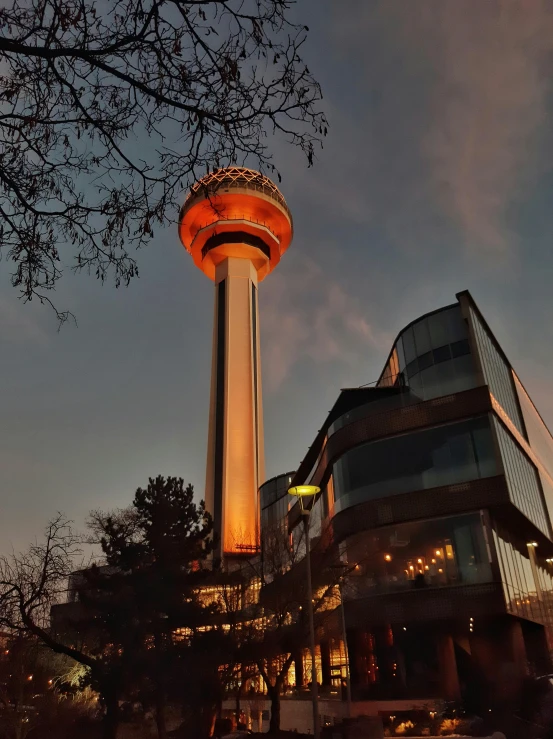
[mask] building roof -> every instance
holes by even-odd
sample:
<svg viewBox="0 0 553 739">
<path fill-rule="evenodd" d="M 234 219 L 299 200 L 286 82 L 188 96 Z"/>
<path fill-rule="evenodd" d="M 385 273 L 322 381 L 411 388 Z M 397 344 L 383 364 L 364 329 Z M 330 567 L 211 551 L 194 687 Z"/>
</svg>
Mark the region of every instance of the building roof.
<svg viewBox="0 0 553 739">
<path fill-rule="evenodd" d="M 216 170 L 204 176 L 193 185 L 182 207 L 181 216 L 192 201 L 196 200 L 199 195 L 207 196 L 215 193 L 219 190 L 225 190 L 236 188 L 242 188 L 254 190 L 270 197 L 280 204 L 292 221 L 291 214 L 283 195 L 274 183 L 267 177 L 256 170 L 243 167 L 229 167 Z"/>
</svg>

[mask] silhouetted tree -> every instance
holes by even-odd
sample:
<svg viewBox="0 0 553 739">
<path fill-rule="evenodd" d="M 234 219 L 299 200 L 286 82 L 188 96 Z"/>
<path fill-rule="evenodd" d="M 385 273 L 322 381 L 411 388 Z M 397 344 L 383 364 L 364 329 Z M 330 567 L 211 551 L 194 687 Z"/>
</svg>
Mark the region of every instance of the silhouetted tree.
<svg viewBox="0 0 553 739">
<path fill-rule="evenodd" d="M 212 521 L 203 504 L 195 505 L 192 485 L 185 486 L 182 478 L 158 477 L 150 480 L 146 489 L 137 489 L 132 507 L 128 510 L 109 514 L 93 513 L 90 524 L 101 545 L 110 572 L 97 568 L 86 571 L 81 598 L 89 612 L 99 615 L 106 623 L 105 634 L 110 637 L 120 628 L 116 644 L 123 645 L 122 665 L 128 684 L 133 680 L 138 683 L 143 693 L 153 696 L 159 738 L 166 739 L 165 708 L 167 696 L 174 693 L 174 683 L 183 686 L 196 678 L 188 663 L 195 658 L 194 639 L 204 642 L 203 632 L 215 611 L 215 605 L 201 596 L 201 589 L 211 572 L 205 565 L 213 550 Z M 202 651 L 206 651 L 208 644 L 203 644 Z"/>
<path fill-rule="evenodd" d="M 70 262 L 74 270 L 85 270 L 103 281 L 111 273 L 117 286 L 128 283 L 138 272 L 130 249 L 152 239 L 154 226 L 174 219 L 182 190 L 197 176 L 218 167 L 247 161 L 258 167 L 274 169 L 266 137 L 276 132 L 303 150 L 311 164 L 315 145 L 326 133 L 326 117 L 317 109 L 321 90 L 299 55 L 308 29 L 292 20 L 290 0 L 122 0 L 115 3 L 97 3 L 90 0 L 8 0 L 0 9 L 0 141 L 0 245 L 13 267 L 12 281 L 27 301 L 36 296 L 43 302 L 62 274 L 62 264 Z"/>
<path fill-rule="evenodd" d="M 100 543 L 105 556 L 106 565 L 89 567 L 72 574 L 80 540 L 63 517 L 59 516 L 48 525 L 44 544 L 35 544 L 25 554 L 0 558 L 0 624 L 20 632 L 32 634 L 53 651 L 67 656 L 84 666 L 83 680 L 99 692 L 105 709 L 104 736 L 108 739 L 116 738 L 119 719 L 119 700 L 126 695 L 145 695 L 154 699 L 159 736 L 165 733 L 164 704 L 176 675 L 195 679 L 186 669 L 197 657 L 205 626 L 215 608 L 200 599 L 201 586 L 207 574 L 205 563 L 212 550 L 212 523 L 202 504 L 194 504 L 192 487 L 184 485 L 182 479 L 157 477 L 144 489 L 138 489 L 130 509 L 109 514 L 93 513 L 90 524 L 94 540 Z M 49 624 L 50 609 L 65 597 L 71 575 L 72 602 L 57 606 L 53 629 Z"/>
<path fill-rule="evenodd" d="M 351 572 L 355 566 L 341 563 L 328 526 L 323 525 L 317 535 L 312 537 L 311 555 L 313 582 L 313 593 L 307 593 L 305 566 L 305 540 L 302 527 L 298 525 L 293 536 L 286 525 L 265 526 L 263 530 L 261 558 L 251 562 L 252 578 L 260 583 L 261 589 L 259 598 L 242 625 L 240 655 L 244 665 L 255 665 L 265 684 L 271 704 L 270 733 L 278 732 L 280 728 L 280 704 L 288 673 L 294 661 L 302 658 L 302 653 L 309 643 L 307 599 L 312 597 L 316 628 L 324 626 L 325 618 L 340 604 L 338 588 L 340 580 Z"/>
</svg>

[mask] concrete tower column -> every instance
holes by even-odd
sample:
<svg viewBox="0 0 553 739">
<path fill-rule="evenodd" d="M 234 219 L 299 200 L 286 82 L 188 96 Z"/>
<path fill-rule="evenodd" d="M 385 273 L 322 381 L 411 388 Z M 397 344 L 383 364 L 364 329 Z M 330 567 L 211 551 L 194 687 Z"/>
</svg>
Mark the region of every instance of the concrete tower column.
<svg viewBox="0 0 553 739">
<path fill-rule="evenodd" d="M 218 542 L 218 553 L 221 557 L 255 553 L 259 542 L 258 488 L 265 481 L 258 297 L 258 284 L 275 268 L 292 239 L 292 218 L 282 195 L 270 180 L 254 170 L 232 167 L 209 174 L 193 186 L 180 213 L 179 237 L 196 264 L 215 284 L 215 308 L 205 497 L 207 510 L 212 514 Z"/>
<path fill-rule="evenodd" d="M 235 257 L 226 257 L 215 268 L 215 323 L 206 480 L 206 503 L 213 513 L 218 534 L 223 540 L 223 551 L 252 551 L 258 539 L 257 489 L 264 480 L 263 416 L 262 407 L 259 338 L 258 284 L 256 271 L 249 260 Z"/>
</svg>

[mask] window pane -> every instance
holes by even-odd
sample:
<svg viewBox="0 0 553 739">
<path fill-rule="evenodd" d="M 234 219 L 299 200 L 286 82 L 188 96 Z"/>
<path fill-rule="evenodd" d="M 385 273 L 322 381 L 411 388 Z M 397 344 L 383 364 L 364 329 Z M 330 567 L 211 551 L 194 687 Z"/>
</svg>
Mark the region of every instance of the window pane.
<svg viewBox="0 0 553 739">
<path fill-rule="evenodd" d="M 423 370 L 433 365 L 432 352 L 428 351 L 418 357 L 419 370 Z"/>
<path fill-rule="evenodd" d="M 371 531 L 370 537 L 365 533 L 350 537 L 345 544 L 348 561 L 362 563 L 355 575 L 350 577 L 348 594 L 352 597 L 363 597 L 380 592 L 408 590 L 424 587 L 441 587 L 492 581 L 491 567 L 487 559 L 482 522 L 478 513 L 396 525 Z"/>
<path fill-rule="evenodd" d="M 448 315 L 449 311 L 441 311 L 428 317 L 428 323 L 431 340 L 431 344 L 433 348 L 439 347 L 450 343 L 452 339 L 450 338 L 449 331 L 449 322 Z"/>
<path fill-rule="evenodd" d="M 451 356 L 451 351 L 449 345 L 446 345 L 433 350 L 433 355 L 434 363 L 438 363 L 450 360 Z"/>
<path fill-rule="evenodd" d="M 490 435 L 488 419 L 484 417 L 461 423 L 452 424 L 362 445 L 347 452 L 334 465 L 334 481 L 337 511 L 365 501 L 416 490 L 437 487 L 496 474 L 493 449 Z"/>
<path fill-rule="evenodd" d="M 416 353 L 419 357 L 423 354 L 431 350 L 431 346 L 430 337 L 427 320 L 424 319 L 413 325 L 413 328 L 415 341 Z"/>
<path fill-rule="evenodd" d="M 470 351 L 468 339 L 463 339 L 465 340 L 458 341 L 451 344 L 451 351 L 453 357 L 459 357 L 470 353 Z"/>
<path fill-rule="evenodd" d="M 447 311 L 447 314 L 449 326 L 448 327 L 449 343 L 453 343 L 460 340 L 467 338 L 468 334 L 467 324 L 462 317 L 460 307 L 457 306 Z"/>
<path fill-rule="evenodd" d="M 404 352 L 405 354 L 405 361 L 408 363 L 415 359 L 417 355 L 416 352 L 413 332 L 413 328 L 408 328 L 402 335 Z"/>
<path fill-rule="evenodd" d="M 403 341 L 401 337 L 397 340 L 396 346 L 400 370 L 404 370 L 406 363 L 403 347 Z"/>
</svg>

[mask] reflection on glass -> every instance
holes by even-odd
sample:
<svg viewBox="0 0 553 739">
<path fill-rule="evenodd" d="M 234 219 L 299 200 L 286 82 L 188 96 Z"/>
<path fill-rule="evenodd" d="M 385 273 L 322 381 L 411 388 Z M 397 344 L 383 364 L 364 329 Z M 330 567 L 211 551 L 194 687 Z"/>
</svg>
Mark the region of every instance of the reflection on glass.
<svg viewBox="0 0 553 739">
<path fill-rule="evenodd" d="M 480 514 L 473 514 L 402 524 L 362 533 L 350 538 L 346 545 L 348 562 L 360 562 L 359 567 L 351 577 L 348 592 L 349 599 L 383 592 L 398 591 L 421 588 L 471 584 L 491 581 L 492 575 Z"/>
<path fill-rule="evenodd" d="M 517 376 L 513 373 L 516 388 L 521 407 L 530 445 L 543 468 L 538 470 L 550 517 L 553 513 L 553 437 L 537 411 Z"/>
<path fill-rule="evenodd" d="M 365 501 L 402 493 L 447 485 L 497 474 L 488 417 L 483 417 L 464 422 L 446 425 L 362 445 L 346 452 L 333 466 L 333 479 L 337 511 Z"/>
<path fill-rule="evenodd" d="M 515 615 L 542 623 L 550 627 L 553 627 L 553 571 L 552 564 L 540 558 L 538 549 L 536 555 L 536 565 L 535 572 L 539 581 L 536 582 L 531 564 L 527 544 L 522 540 L 517 540 L 516 535 L 494 522 L 493 536 L 499 562 L 507 610 Z"/>
<path fill-rule="evenodd" d="M 483 371 L 485 381 L 492 393 L 520 432 L 524 434 L 522 422 L 514 389 L 511 369 L 496 347 L 487 329 L 480 319 L 476 311 L 471 307 L 470 314 Z"/>
<path fill-rule="evenodd" d="M 499 420 L 494 415 L 493 422 L 495 427 L 501 455 L 505 470 L 510 499 L 544 534 L 549 535 L 548 519 L 542 501 L 537 471 L 535 467 Z"/>
<path fill-rule="evenodd" d="M 404 331 L 400 336 L 378 384 L 382 387 L 406 383 L 413 392 L 424 400 L 470 389 L 476 386 L 476 373 L 468 339 L 468 330 L 461 313 L 460 306 L 456 305 L 433 314 L 418 321 Z"/>
</svg>

